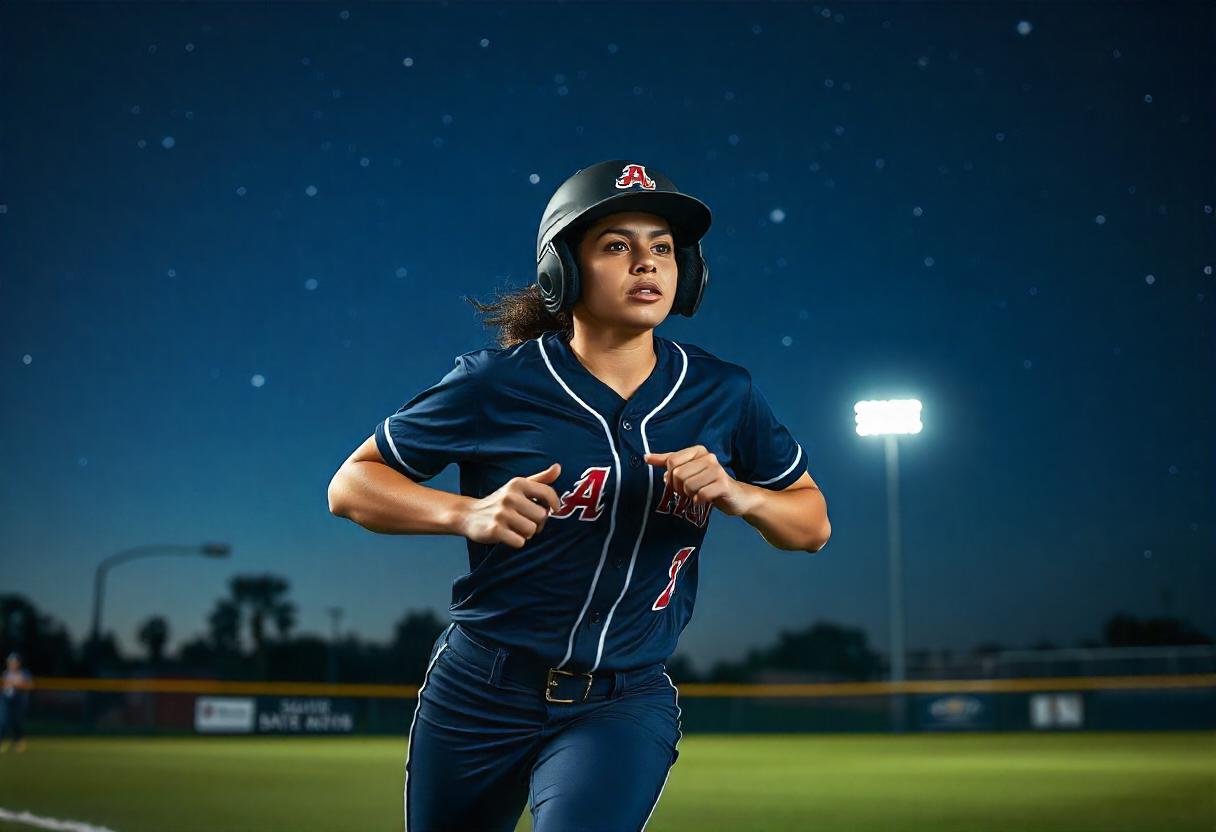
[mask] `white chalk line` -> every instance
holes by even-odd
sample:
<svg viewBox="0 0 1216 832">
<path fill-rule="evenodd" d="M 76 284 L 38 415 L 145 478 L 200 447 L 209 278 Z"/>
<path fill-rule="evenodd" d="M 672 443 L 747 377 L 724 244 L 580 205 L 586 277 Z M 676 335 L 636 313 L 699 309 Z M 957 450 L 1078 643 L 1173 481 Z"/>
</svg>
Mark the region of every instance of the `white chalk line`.
<svg viewBox="0 0 1216 832">
<path fill-rule="evenodd" d="M 27 811 L 15 812 L 0 807 L 0 820 L 29 825 L 41 829 L 54 830 L 58 832 L 113 832 L 115 831 L 103 826 L 98 826 L 78 821 L 66 820 L 37 816 Z"/>
</svg>

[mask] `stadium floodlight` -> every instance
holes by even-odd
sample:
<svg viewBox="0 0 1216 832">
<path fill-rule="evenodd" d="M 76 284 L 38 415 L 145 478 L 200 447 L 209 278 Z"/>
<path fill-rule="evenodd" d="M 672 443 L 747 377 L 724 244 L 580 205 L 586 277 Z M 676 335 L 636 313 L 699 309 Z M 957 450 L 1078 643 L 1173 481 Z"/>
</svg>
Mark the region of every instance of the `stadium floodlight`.
<svg viewBox="0 0 1216 832">
<path fill-rule="evenodd" d="M 156 556 L 179 555 L 193 556 L 198 555 L 210 558 L 227 558 L 231 553 L 231 546 L 225 543 L 209 542 L 198 545 L 150 544 L 123 550 L 102 560 L 96 568 L 95 575 L 91 641 L 93 650 L 97 650 L 99 646 L 101 618 L 104 596 L 105 579 L 110 569 L 119 564 L 133 559 Z"/>
<path fill-rule="evenodd" d="M 892 682 L 903 682 L 906 678 L 904 632 L 904 609 L 902 589 L 902 559 L 901 555 L 898 490 L 898 436 L 919 434 L 924 427 L 921 418 L 922 404 L 918 399 L 861 400 L 854 405 L 856 431 L 859 436 L 882 436 L 885 444 L 888 502 L 890 661 L 890 678 Z M 893 722 L 897 732 L 905 729 L 906 708 L 903 694 L 895 694 L 891 701 Z"/>
<path fill-rule="evenodd" d="M 857 434 L 862 436 L 918 434 L 924 426 L 921 420 L 922 403 L 915 399 L 893 400 L 861 401 L 856 403 L 854 407 Z"/>
</svg>

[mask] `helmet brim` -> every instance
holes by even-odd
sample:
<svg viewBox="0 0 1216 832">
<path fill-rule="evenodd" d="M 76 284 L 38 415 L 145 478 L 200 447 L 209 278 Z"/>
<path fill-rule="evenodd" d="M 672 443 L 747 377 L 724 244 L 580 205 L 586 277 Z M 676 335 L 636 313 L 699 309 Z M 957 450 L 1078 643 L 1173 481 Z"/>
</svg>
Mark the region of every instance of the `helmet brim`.
<svg viewBox="0 0 1216 832">
<path fill-rule="evenodd" d="M 626 212 L 640 212 L 658 215 L 667 220 L 678 245 L 691 245 L 696 243 L 707 233 L 712 221 L 712 215 L 708 207 L 698 199 L 684 194 L 668 192 L 632 191 L 614 195 L 592 205 L 556 232 L 551 231 L 549 236 L 553 237 L 570 232 L 574 228 L 582 229 L 611 214 Z"/>
</svg>

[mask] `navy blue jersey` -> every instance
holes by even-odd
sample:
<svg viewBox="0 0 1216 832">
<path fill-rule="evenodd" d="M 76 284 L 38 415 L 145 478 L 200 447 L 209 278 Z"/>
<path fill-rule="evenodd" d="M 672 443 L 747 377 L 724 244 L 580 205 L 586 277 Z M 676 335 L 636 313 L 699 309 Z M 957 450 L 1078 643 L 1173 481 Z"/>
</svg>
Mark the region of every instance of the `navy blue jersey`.
<svg viewBox="0 0 1216 832">
<path fill-rule="evenodd" d="M 531 651 L 554 666 L 576 671 L 625 670 L 668 659 L 693 612 L 700 557 L 712 505 L 695 506 L 663 484 L 664 468 L 647 464 L 642 455 L 675 451 L 700 444 L 716 455 L 735 480 L 775 490 L 787 488 L 807 470 L 806 454 L 772 411 L 744 368 L 721 360 L 699 348 L 654 336 L 657 363 L 652 373 L 627 401 L 583 366 L 559 332 L 550 332 L 507 349 L 483 349 L 458 356 L 453 369 L 439 382 L 415 397 L 374 428 L 377 447 L 388 465 L 416 482 L 426 482 L 452 463 L 460 465 L 460 494 L 478 498 L 491 494 L 516 476 L 530 476 L 558 462 L 562 471 L 552 486 L 562 500 L 540 531 L 521 548 L 468 541 L 470 571 L 453 582 L 451 618 L 490 644 Z"/>
</svg>

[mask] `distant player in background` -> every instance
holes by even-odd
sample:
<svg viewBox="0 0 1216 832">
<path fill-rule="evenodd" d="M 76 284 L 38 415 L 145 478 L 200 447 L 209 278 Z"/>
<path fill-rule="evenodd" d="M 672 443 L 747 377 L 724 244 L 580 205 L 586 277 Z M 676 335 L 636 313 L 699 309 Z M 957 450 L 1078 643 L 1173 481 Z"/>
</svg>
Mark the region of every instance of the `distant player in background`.
<svg viewBox="0 0 1216 832">
<path fill-rule="evenodd" d="M 532 806 L 534 832 L 637 832 L 652 814 L 677 756 L 681 710 L 665 665 L 693 611 L 701 547 L 711 510 L 743 518 L 779 549 L 816 552 L 830 537 L 825 500 L 807 470 L 807 457 L 742 367 L 652 333 L 670 313 L 693 315 L 708 281 L 699 241 L 710 225 L 710 209 L 639 163 L 613 159 L 579 171 L 559 187 L 548 204 L 537 239 L 537 284 L 477 308 L 499 329 L 499 347 L 462 354 L 445 377 L 384 420 L 336 473 L 329 489 L 330 511 L 385 534 L 454 534 L 467 538 L 471 570 L 453 583 L 452 625 L 435 641 L 410 729 L 404 787 L 406 832 L 513 830 L 526 803 Z M 460 466 L 460 494 L 421 486 L 452 462 Z"/>
<path fill-rule="evenodd" d="M 26 742 L 24 736 L 24 720 L 32 679 L 30 673 L 22 668 L 20 655 L 14 652 L 7 657 L 6 666 L 2 679 L 2 690 L 0 690 L 0 753 L 7 752 L 11 736 L 15 751 L 19 753 L 26 750 Z"/>
</svg>

